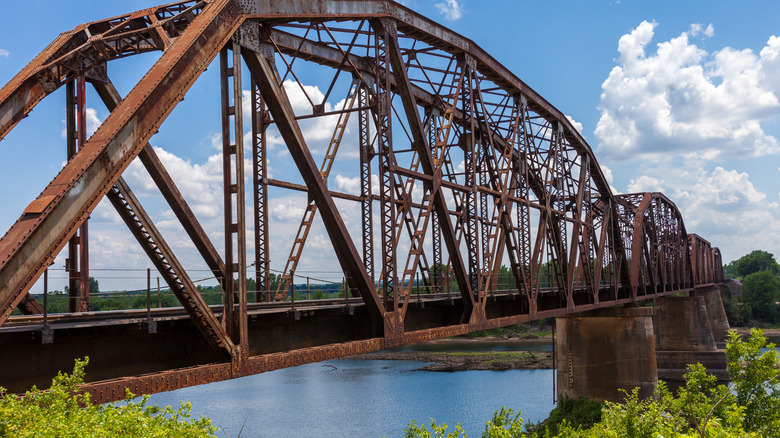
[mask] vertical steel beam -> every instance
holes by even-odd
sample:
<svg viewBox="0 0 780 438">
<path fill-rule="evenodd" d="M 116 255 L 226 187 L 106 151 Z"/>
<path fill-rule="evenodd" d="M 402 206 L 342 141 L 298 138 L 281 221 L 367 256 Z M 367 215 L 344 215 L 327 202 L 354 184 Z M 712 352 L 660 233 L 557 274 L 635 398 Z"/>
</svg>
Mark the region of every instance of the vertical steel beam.
<svg viewBox="0 0 780 438">
<path fill-rule="evenodd" d="M 361 108 L 358 114 L 359 139 L 360 143 L 360 167 L 361 189 L 361 207 L 363 256 L 363 260 L 370 278 L 375 280 L 374 265 L 373 222 L 373 207 L 371 162 L 375 153 L 371 145 L 369 126 L 369 116 L 367 107 L 369 103 L 368 94 L 368 90 L 362 85 L 358 91 L 359 97 L 358 107 Z"/>
<path fill-rule="evenodd" d="M 66 261 L 66 269 L 69 279 L 69 312 L 89 311 L 89 264 L 88 241 L 88 221 L 84 221 L 77 233 L 70 240 L 68 244 L 68 257 Z M 80 76 L 66 83 L 66 114 L 67 118 L 66 127 L 67 157 L 69 161 L 81 149 L 86 141 L 86 93 L 84 76 Z"/>
<path fill-rule="evenodd" d="M 386 26 L 396 24 L 390 20 L 373 22 L 385 42 L 385 46 L 396 80 L 398 93 L 401 98 L 406 116 L 410 126 L 415 148 L 418 154 L 423 171 L 427 174 L 434 177 L 434 182 L 431 193 L 431 202 L 437 212 L 444 236 L 463 298 L 465 309 L 468 314 L 472 313 L 474 303 L 473 288 L 460 255 L 460 251 L 453 226 L 449 218 L 449 211 L 440 185 L 441 181 L 441 172 L 435 172 L 436 167 L 426 138 L 412 89 L 396 34 Z"/>
<path fill-rule="evenodd" d="M 382 241 L 382 290 L 383 302 L 385 310 L 394 312 L 398 310 L 399 298 L 399 288 L 396 269 L 397 262 L 396 247 L 396 212 L 393 166 L 395 162 L 393 147 L 392 124 L 392 82 L 387 34 L 383 27 L 375 28 L 374 48 L 377 67 L 376 71 L 375 94 L 377 102 L 375 119 L 378 139 L 378 168 L 380 188 L 380 226 Z"/>
<path fill-rule="evenodd" d="M 266 130 L 268 126 L 268 115 L 263 97 L 253 76 L 251 83 L 252 132 L 253 150 L 253 188 L 255 243 L 256 302 L 270 301 L 270 277 L 269 224 L 267 174 L 267 139 Z"/>
<path fill-rule="evenodd" d="M 248 352 L 246 268 L 244 168 L 242 106 L 241 60 L 241 47 L 235 42 L 230 42 L 222 50 L 219 57 L 221 86 L 224 202 L 225 234 L 225 280 L 223 284 L 225 294 L 223 322 L 234 343 L 240 345 L 241 357 L 233 357 L 234 362 L 245 360 L 244 354 Z"/>
</svg>

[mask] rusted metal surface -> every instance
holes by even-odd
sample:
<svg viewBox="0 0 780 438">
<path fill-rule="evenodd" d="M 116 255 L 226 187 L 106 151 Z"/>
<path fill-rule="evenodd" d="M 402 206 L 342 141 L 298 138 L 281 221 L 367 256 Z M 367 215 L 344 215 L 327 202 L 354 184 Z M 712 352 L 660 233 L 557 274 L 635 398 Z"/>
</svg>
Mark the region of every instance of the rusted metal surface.
<svg viewBox="0 0 780 438">
<path fill-rule="evenodd" d="M 240 24 L 240 13 L 231 1 L 213 2 L 179 38 L 176 45 L 170 47 L 133 90 L 107 118 L 78 154 L 72 158 L 40 196 L 55 196 L 44 213 L 23 215 L 0 240 L 0 292 L 0 323 L 4 321 L 32 284 L 88 216 L 157 129 L 186 91 Z"/>
<path fill-rule="evenodd" d="M 184 358 L 160 350 L 157 363 L 138 368 L 147 375 L 104 381 L 124 374 L 110 351 L 91 350 L 90 335 L 110 319 L 94 313 L 72 313 L 78 322 L 60 326 L 82 350 L 99 358 L 100 381 L 86 385 L 99 402 L 121 398 L 124 387 L 140 393 L 162 391 L 542 318 L 632 303 L 723 281 L 720 251 L 701 237 L 687 233 L 679 209 L 660 192 L 613 196 L 590 147 L 559 111 L 471 41 L 394 2 L 358 0 L 206 1 L 188 0 L 82 25 L 60 36 L 0 91 L 0 139 L 32 109 L 37 102 L 63 84 L 89 80 L 112 113 L 88 141 L 77 121 L 75 92 L 69 84 L 68 140 L 73 153 L 65 167 L 0 240 L 0 325 L 14 333 L 28 329 L 20 318 L 2 326 L 14 308 L 38 311 L 27 290 L 72 238 L 71 273 L 83 279 L 70 290 L 87 287 L 86 218 L 106 195 L 183 305 L 192 326 L 170 318 L 170 325 L 193 341 Z M 220 53 L 225 229 L 225 254 L 217 251 L 148 142 L 193 82 Z M 251 73 L 254 230 L 257 301 L 283 299 L 292 286 L 315 215 L 320 215 L 345 277 L 344 305 L 299 303 L 288 313 L 284 303 L 247 303 L 246 258 L 241 71 L 243 62 Z M 225 291 L 225 307 L 208 308 L 173 252 L 120 176 L 135 156 L 141 160 L 205 262 Z M 270 291 L 268 188 L 305 191 L 310 199 L 276 291 Z M 328 190 L 328 180 L 349 119 L 358 112 L 360 195 Z M 162 51 L 160 59 L 123 100 L 107 77 L 106 62 L 150 51 Z M 277 127 L 305 184 L 268 179 L 267 128 Z M 327 86 L 321 102 L 309 99 L 311 110 L 295 113 L 282 80 L 304 89 L 297 70 L 306 61 Z M 318 168 L 300 129 L 299 120 L 333 116 L 333 136 Z M 360 250 L 333 199 L 360 203 Z M 326 111 L 326 102 L 341 90 L 348 90 L 344 107 Z M 143 345 L 129 322 L 112 332 L 118 338 L 131 334 Z M 372 189 L 372 168 L 379 176 L 379 190 Z M 500 269 L 508 262 L 509 278 L 499 278 Z M 27 354 L 34 357 L 37 347 L 27 346 Z M 88 302 L 83 289 L 77 299 Z"/>
</svg>

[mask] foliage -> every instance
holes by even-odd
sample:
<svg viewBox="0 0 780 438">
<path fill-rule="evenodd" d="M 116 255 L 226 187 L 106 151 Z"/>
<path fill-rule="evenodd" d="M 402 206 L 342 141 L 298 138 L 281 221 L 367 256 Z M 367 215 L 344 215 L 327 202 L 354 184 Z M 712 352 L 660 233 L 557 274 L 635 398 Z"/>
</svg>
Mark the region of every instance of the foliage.
<svg viewBox="0 0 780 438">
<path fill-rule="evenodd" d="M 572 398 L 562 394 L 559 398 L 557 407 L 552 410 L 547 420 L 533 428 L 535 437 L 543 438 L 547 435 L 554 436 L 558 434 L 560 426 L 565 423 L 581 425 L 584 428 L 588 428 L 592 425 L 601 421 L 604 403 L 584 397 Z"/>
<path fill-rule="evenodd" d="M 481 438 L 519 438 L 523 436 L 523 422 L 519 412 L 515 413 L 514 410 L 503 407 L 493 414 L 492 420 L 488 421 Z M 405 430 L 404 438 L 464 438 L 468 436 L 458 423 L 452 432 L 446 432 L 450 428 L 445 424 L 437 425 L 434 420 L 431 420 L 431 431 L 424 425 L 418 426 L 416 422 L 412 421 Z"/>
<path fill-rule="evenodd" d="M 780 274 L 780 266 L 776 261 L 773 254 L 762 250 L 755 250 L 750 253 L 730 263 L 725 266 L 726 275 L 730 277 L 738 277 L 743 278 L 751 274 L 762 271 L 768 271 L 776 275 Z"/>
<path fill-rule="evenodd" d="M 745 407 L 744 427 L 748 430 L 760 431 L 765 436 L 780 437 L 780 382 L 778 378 L 779 373 L 776 367 L 780 356 L 775 348 L 775 344 L 769 343 L 760 329 L 753 329 L 750 336 L 746 342 L 740 341 L 737 333 L 731 332 L 726 348 L 728 359 L 728 367 L 732 380 L 732 389 L 735 395 L 735 404 Z"/>
<path fill-rule="evenodd" d="M 34 388 L 20 397 L 0 391 L 0 437 L 179 437 L 208 437 L 215 436 L 216 429 L 207 418 L 190 420 L 191 404 L 183 403 L 176 411 L 170 407 L 161 408 L 147 405 L 148 396 L 144 396 L 139 403 L 131 401 L 135 396 L 127 391 L 127 401 L 122 404 L 92 405 L 90 394 L 81 391 L 78 386 L 84 382 L 84 368 L 89 360 L 85 359 L 76 361 L 72 375 L 60 373 L 53 379 L 51 387 L 45 391 Z"/>
<path fill-rule="evenodd" d="M 780 321 L 777 302 L 780 297 L 780 279 L 769 271 L 759 271 L 748 275 L 743 279 L 742 286 L 742 300 L 744 304 L 749 305 L 752 312 L 752 316 L 757 319 L 774 323 Z"/>
</svg>

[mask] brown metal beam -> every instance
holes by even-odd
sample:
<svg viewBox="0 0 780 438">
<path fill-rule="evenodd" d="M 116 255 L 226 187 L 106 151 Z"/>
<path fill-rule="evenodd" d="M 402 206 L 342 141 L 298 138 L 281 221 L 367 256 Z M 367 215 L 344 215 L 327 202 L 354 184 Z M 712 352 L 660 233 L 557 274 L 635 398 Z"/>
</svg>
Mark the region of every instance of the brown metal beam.
<svg viewBox="0 0 780 438">
<path fill-rule="evenodd" d="M 207 342 L 216 350 L 231 355 L 235 347 L 228 335 L 199 292 L 197 288 L 187 274 L 164 239 L 123 178 L 120 178 L 108 193 L 107 197 L 129 229 L 190 316 L 193 323 L 204 336 Z"/>
</svg>

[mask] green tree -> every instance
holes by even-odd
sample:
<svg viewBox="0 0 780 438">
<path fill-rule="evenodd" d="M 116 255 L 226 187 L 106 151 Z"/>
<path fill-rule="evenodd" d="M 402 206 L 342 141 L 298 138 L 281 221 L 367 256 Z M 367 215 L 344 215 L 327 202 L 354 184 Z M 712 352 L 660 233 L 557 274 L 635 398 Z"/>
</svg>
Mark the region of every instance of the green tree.
<svg viewBox="0 0 780 438">
<path fill-rule="evenodd" d="M 778 307 L 776 303 L 780 297 L 780 279 L 769 271 L 758 271 L 745 276 L 742 283 L 742 302 L 747 305 L 752 309 L 752 316 L 757 319 L 770 322 L 777 322 L 780 318 L 778 318 Z"/>
<path fill-rule="evenodd" d="M 773 254 L 762 250 L 755 250 L 750 253 L 728 264 L 726 270 L 729 275 L 743 278 L 751 274 L 762 271 L 768 271 L 776 275 L 780 274 L 780 266 L 776 261 Z"/>
<path fill-rule="evenodd" d="M 91 276 L 89 276 L 89 293 L 92 294 L 96 294 L 100 292 L 99 288 L 99 284 L 98 280 Z"/>
</svg>

